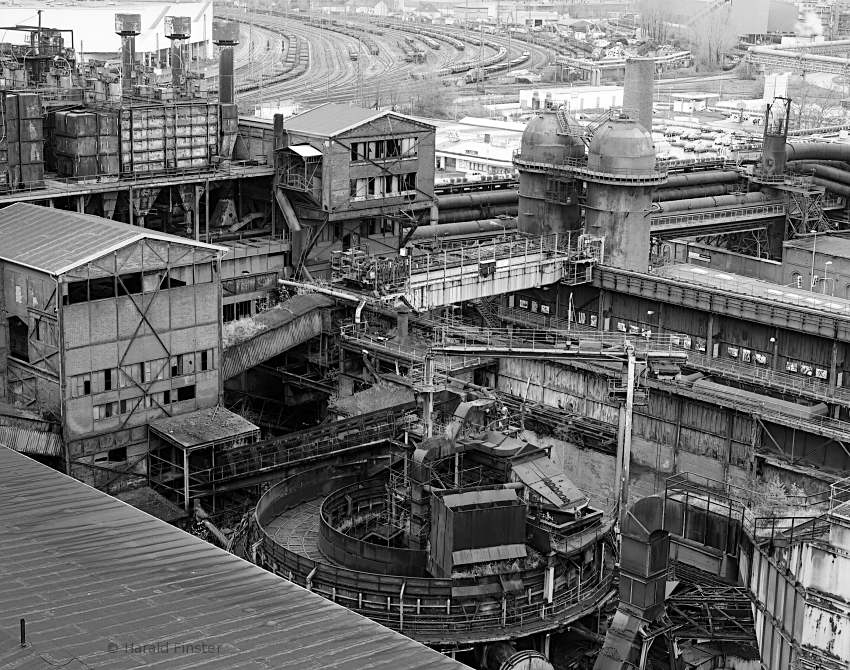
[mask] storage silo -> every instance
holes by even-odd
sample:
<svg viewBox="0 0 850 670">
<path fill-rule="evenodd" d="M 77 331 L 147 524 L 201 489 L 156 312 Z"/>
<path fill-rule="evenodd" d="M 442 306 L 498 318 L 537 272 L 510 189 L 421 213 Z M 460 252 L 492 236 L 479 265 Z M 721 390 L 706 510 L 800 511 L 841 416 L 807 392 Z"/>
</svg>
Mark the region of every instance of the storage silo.
<svg viewBox="0 0 850 670">
<path fill-rule="evenodd" d="M 580 209 L 578 201 L 579 182 L 558 170 L 571 161 L 583 158 L 585 150 L 580 134 L 565 113 L 546 110 L 531 119 L 523 133 L 520 154 L 516 163 L 519 173 L 518 228 L 525 233 L 546 234 L 580 229 Z"/>
</svg>

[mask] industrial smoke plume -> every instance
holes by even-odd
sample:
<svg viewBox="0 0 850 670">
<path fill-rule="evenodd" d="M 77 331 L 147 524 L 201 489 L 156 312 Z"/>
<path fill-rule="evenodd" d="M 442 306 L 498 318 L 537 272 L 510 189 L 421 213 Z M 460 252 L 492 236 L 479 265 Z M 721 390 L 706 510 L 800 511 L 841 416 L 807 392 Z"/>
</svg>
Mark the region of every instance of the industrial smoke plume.
<svg viewBox="0 0 850 670">
<path fill-rule="evenodd" d="M 802 22 L 798 21 L 795 25 L 795 31 L 799 36 L 806 37 L 818 36 L 823 35 L 824 31 L 822 23 L 818 16 L 811 12 L 805 14 Z"/>
</svg>

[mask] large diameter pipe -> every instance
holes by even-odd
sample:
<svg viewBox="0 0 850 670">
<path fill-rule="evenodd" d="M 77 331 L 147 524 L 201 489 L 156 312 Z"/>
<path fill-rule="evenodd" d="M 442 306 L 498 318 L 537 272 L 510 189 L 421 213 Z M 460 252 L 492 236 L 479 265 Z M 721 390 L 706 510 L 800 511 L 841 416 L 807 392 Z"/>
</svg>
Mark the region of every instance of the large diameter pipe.
<svg viewBox="0 0 850 670">
<path fill-rule="evenodd" d="M 223 104 L 230 104 L 234 102 L 235 94 L 234 69 L 234 51 L 232 46 L 222 46 L 221 49 L 219 63 L 219 101 Z"/>
<path fill-rule="evenodd" d="M 812 181 L 814 183 L 825 187 L 827 191 L 850 198 L 850 185 L 837 182 L 815 176 Z"/>
<path fill-rule="evenodd" d="M 815 176 L 823 179 L 841 183 L 850 184 L 850 171 L 833 167 L 812 163 L 804 163 L 804 170 L 811 170 Z"/>
<path fill-rule="evenodd" d="M 453 223 L 504 216 L 515 217 L 518 213 L 518 204 L 503 204 L 505 205 L 485 206 L 469 209 L 463 209 L 439 210 L 438 215 L 438 224 L 444 224 Z"/>
<path fill-rule="evenodd" d="M 728 184 L 707 184 L 695 186 L 678 188 L 666 188 L 655 191 L 653 195 L 653 200 L 659 202 L 709 196 L 718 196 L 727 194 L 733 186 Z"/>
<path fill-rule="evenodd" d="M 825 160 L 846 161 L 850 160 L 850 145 L 821 142 L 801 143 L 790 143 L 786 144 L 786 157 L 788 161 L 801 160 Z"/>
<path fill-rule="evenodd" d="M 739 177 L 738 173 L 733 170 L 708 170 L 702 171 L 669 174 L 665 187 L 672 188 L 697 185 L 702 184 L 730 183 L 738 181 Z"/>
<path fill-rule="evenodd" d="M 511 189 L 500 189 L 500 190 L 448 195 L 439 196 L 437 200 L 438 208 L 442 210 L 477 207 L 483 205 L 516 204 L 518 201 L 518 191 Z"/>
<path fill-rule="evenodd" d="M 494 235 L 517 229 L 517 222 L 515 218 L 501 220 L 497 219 L 478 220 L 423 226 L 419 226 L 412 235 L 412 240 L 418 240 L 451 236 L 481 234 L 490 234 Z"/>
<path fill-rule="evenodd" d="M 668 213 L 695 210 L 703 210 L 721 207 L 744 206 L 759 204 L 773 200 L 767 195 L 760 192 L 745 194 L 704 197 L 655 203 L 652 206 L 653 211 Z"/>
</svg>

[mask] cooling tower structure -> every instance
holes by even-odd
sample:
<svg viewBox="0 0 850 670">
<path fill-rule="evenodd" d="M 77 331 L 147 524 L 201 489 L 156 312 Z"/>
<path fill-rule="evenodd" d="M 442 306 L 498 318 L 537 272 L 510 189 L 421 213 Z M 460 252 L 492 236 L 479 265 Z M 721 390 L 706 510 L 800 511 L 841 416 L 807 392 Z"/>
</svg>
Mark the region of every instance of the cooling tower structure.
<svg viewBox="0 0 850 670">
<path fill-rule="evenodd" d="M 585 234 L 604 239 L 605 265 L 646 273 L 648 269 L 650 246 L 650 210 L 652 189 L 666 181 L 667 173 L 656 168 L 655 150 L 649 130 L 622 112 L 603 122 L 594 132 L 590 141 L 586 169 L 579 171 L 586 183 Z"/>
<path fill-rule="evenodd" d="M 563 167 L 584 159 L 585 147 L 581 139 L 582 130 L 575 125 L 565 113 L 547 109 L 531 120 L 523 134 L 520 152 L 516 163 L 519 173 L 518 228 L 525 233 L 546 234 L 580 229 L 580 214 L 579 197 L 581 184 L 571 175 L 563 173 Z"/>
</svg>

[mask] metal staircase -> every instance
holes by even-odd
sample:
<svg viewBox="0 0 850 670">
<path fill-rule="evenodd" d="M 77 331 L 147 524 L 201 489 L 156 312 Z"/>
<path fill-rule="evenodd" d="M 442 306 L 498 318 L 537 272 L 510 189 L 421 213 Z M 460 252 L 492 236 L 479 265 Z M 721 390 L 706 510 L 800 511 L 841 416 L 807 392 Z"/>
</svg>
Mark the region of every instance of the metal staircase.
<svg viewBox="0 0 850 670">
<path fill-rule="evenodd" d="M 486 298 L 477 298 L 469 301 L 480 315 L 485 326 L 489 328 L 500 328 L 502 324 L 500 319 L 490 300 Z"/>
</svg>

